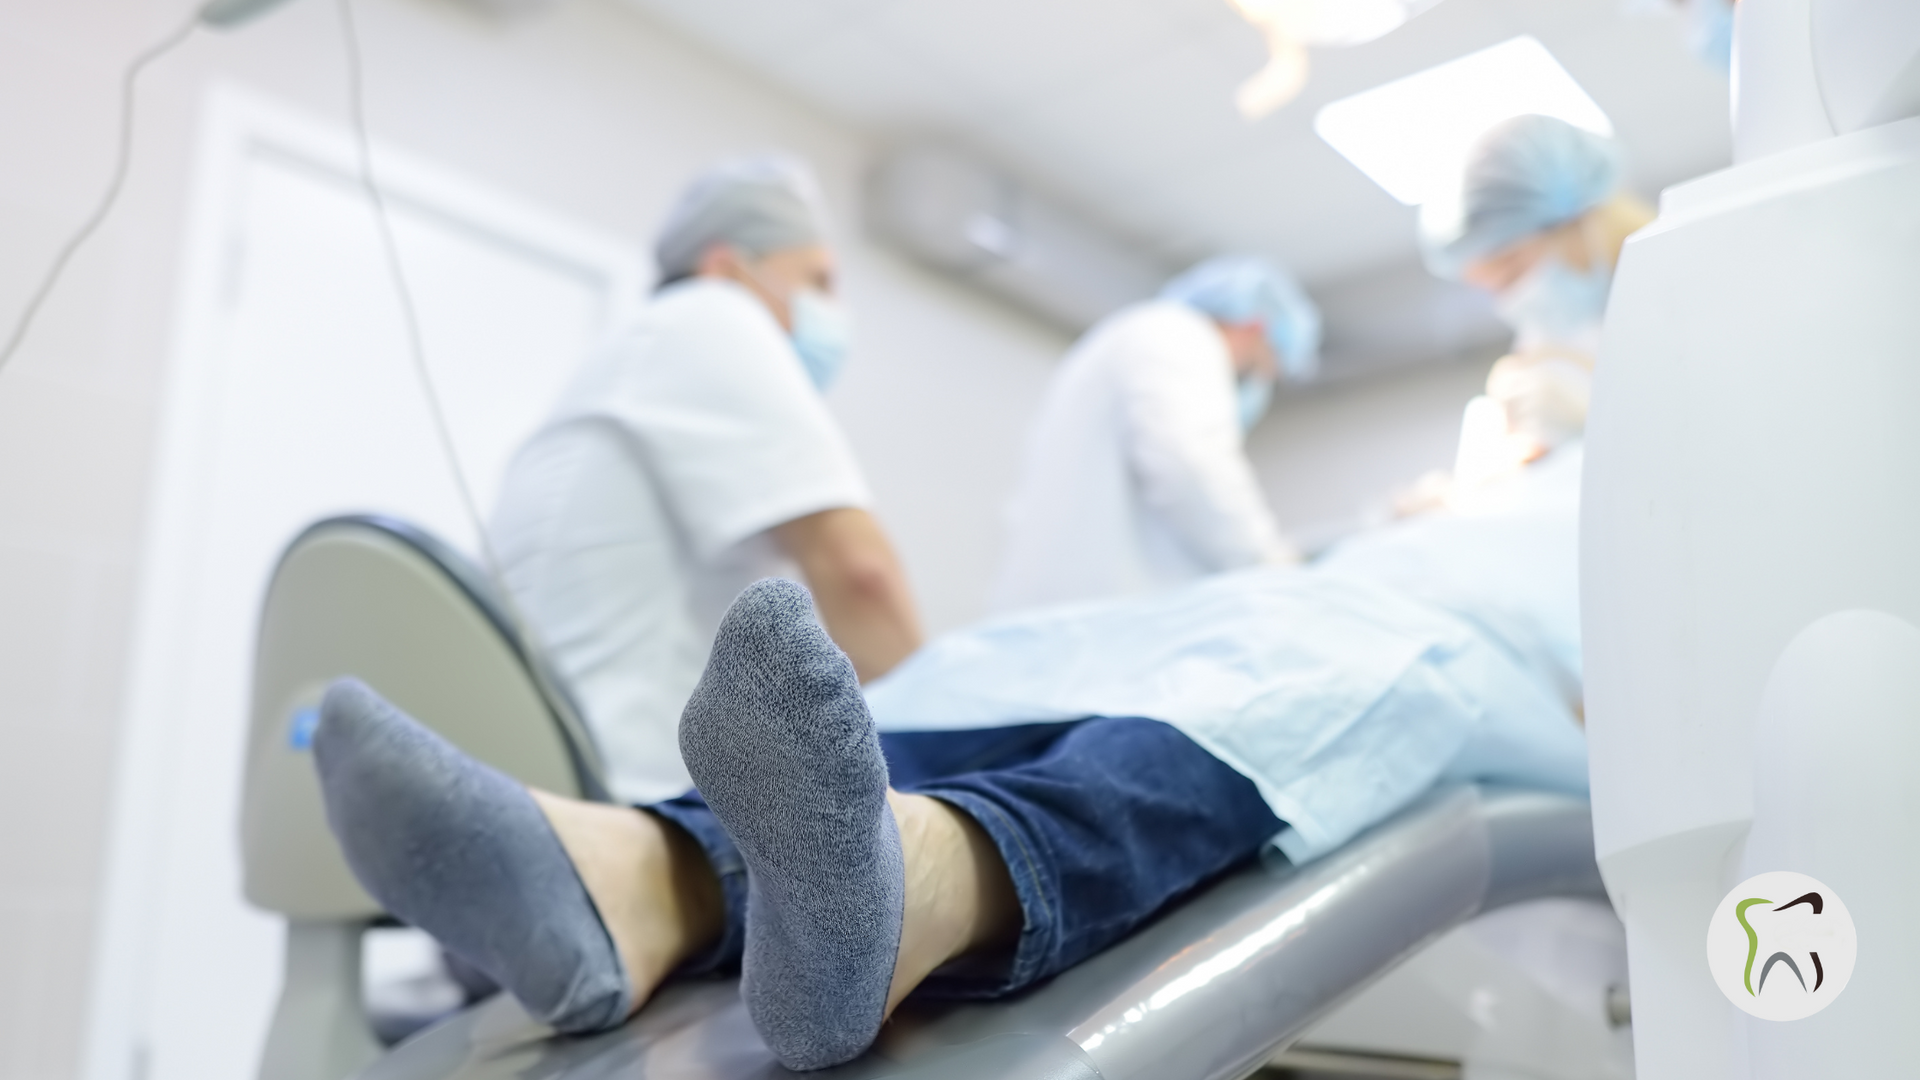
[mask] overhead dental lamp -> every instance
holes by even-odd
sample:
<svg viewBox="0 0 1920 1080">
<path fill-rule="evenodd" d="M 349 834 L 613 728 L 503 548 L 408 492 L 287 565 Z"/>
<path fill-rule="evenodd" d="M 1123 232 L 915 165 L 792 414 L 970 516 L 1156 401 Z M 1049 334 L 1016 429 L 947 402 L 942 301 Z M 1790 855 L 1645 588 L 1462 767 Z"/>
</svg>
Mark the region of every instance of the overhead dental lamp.
<svg viewBox="0 0 1920 1080">
<path fill-rule="evenodd" d="M 223 29 L 234 27 L 251 20 L 285 3 L 289 0 L 209 0 L 199 9 L 199 20 L 206 25 Z"/>
<path fill-rule="evenodd" d="M 1364 44 L 1390 32 L 1440 0 L 1228 0 L 1234 10 L 1263 34 L 1269 51 L 1269 62 L 1238 88 L 1235 105 L 1247 120 L 1257 120 L 1292 100 L 1304 86 L 1310 70 L 1306 48 L 1339 48 Z"/>
</svg>

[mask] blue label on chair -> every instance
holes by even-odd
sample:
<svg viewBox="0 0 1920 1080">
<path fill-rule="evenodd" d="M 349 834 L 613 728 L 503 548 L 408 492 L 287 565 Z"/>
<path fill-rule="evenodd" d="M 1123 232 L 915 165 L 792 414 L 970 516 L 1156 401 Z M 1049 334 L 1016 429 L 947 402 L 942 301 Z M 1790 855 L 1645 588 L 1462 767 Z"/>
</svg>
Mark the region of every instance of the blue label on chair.
<svg viewBox="0 0 1920 1080">
<path fill-rule="evenodd" d="M 295 710 L 292 716 L 288 734 L 288 744 L 294 751 L 305 751 L 310 749 L 314 733 L 319 723 L 320 713 L 318 707 L 310 706 Z"/>
</svg>

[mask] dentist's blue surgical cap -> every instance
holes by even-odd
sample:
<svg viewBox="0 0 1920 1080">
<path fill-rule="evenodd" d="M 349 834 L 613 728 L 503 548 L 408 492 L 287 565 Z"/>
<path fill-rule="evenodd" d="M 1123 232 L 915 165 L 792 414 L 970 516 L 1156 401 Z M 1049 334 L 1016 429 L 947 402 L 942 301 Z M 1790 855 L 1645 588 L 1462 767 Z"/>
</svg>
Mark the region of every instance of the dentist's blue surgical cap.
<svg viewBox="0 0 1920 1080">
<path fill-rule="evenodd" d="M 714 245 L 733 246 L 754 257 L 789 248 L 804 247 L 826 242 L 816 179 L 806 165 L 796 158 L 776 153 L 721 161 L 693 180 L 670 212 L 656 239 L 655 256 L 663 282 L 693 274 L 703 254 Z"/>
<path fill-rule="evenodd" d="M 1322 329 L 1319 309 L 1288 273 L 1265 259 L 1247 256 L 1222 256 L 1200 263 L 1171 280 L 1160 290 L 1162 298 L 1180 301 L 1227 324 L 1263 320 L 1268 338 L 1279 358 L 1282 372 L 1289 381 L 1306 382 L 1317 373 Z"/>
<path fill-rule="evenodd" d="M 1567 222 L 1605 201 L 1616 189 L 1621 169 L 1616 143 L 1555 118 L 1539 115 L 1523 115 L 1501 123 L 1481 137 L 1472 150 L 1457 194 L 1422 206 L 1420 227 L 1423 255 L 1430 270 L 1444 278 L 1458 278 L 1465 264 L 1491 254 L 1529 236 Z"/>
</svg>

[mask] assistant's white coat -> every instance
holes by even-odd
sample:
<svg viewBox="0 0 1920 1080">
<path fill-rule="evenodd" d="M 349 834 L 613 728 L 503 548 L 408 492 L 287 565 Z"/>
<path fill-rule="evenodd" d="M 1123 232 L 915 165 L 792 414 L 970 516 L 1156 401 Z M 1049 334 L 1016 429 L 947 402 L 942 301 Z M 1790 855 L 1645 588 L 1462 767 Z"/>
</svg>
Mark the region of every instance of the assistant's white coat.
<svg viewBox="0 0 1920 1080">
<path fill-rule="evenodd" d="M 1022 470 L 1007 515 L 1007 541 L 993 603 L 1002 610 L 1121 596 L 1164 588 L 1225 570 L 1291 561 L 1297 557 L 1280 532 L 1244 451 L 1235 402 L 1235 376 L 1225 340 L 1212 320 L 1185 304 L 1156 300 L 1126 309 L 1093 328 L 1062 361 L 1029 435 Z"/>
</svg>

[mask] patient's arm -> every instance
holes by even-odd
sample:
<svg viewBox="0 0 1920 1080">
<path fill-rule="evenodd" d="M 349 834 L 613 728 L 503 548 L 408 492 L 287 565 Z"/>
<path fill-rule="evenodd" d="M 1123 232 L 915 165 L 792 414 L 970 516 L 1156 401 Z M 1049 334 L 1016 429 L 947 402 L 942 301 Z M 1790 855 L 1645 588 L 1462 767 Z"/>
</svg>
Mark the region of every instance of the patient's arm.
<svg viewBox="0 0 1920 1080">
<path fill-rule="evenodd" d="M 869 512 L 855 508 L 838 508 L 808 515 L 777 526 L 773 533 L 784 551 L 798 563 L 823 622 L 835 642 L 847 654 L 862 682 L 882 676 L 921 645 L 922 637 L 918 616 L 902 565 L 883 530 Z"/>
</svg>

